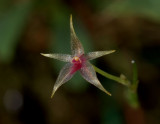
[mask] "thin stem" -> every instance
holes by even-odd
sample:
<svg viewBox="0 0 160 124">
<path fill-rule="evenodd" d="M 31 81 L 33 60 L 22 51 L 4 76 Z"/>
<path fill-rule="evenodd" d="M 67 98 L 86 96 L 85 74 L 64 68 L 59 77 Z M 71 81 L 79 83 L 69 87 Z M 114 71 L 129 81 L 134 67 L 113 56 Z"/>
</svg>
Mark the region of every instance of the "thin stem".
<svg viewBox="0 0 160 124">
<path fill-rule="evenodd" d="M 121 84 L 122 84 L 129 87 L 130 85 L 130 81 L 126 79 L 124 75 L 121 75 L 120 77 L 112 75 L 104 71 L 93 65 L 92 65 L 97 73 L 98 73 L 104 76 L 105 77 L 120 83 Z"/>
<path fill-rule="evenodd" d="M 131 68 L 133 68 L 133 72 L 131 73 L 133 73 L 133 77 L 131 87 L 127 90 L 126 91 L 126 95 L 125 93 L 126 97 L 126 98 L 128 102 L 130 105 L 131 106 L 134 108 L 138 108 L 139 106 L 138 96 L 137 92 L 138 84 L 139 80 L 138 82 L 138 73 L 137 66 L 134 60 L 131 61 L 133 67 Z"/>
<path fill-rule="evenodd" d="M 120 77 L 112 75 L 100 69 L 93 65 L 92 66 L 94 67 L 95 71 L 107 78 L 108 78 L 115 81 L 128 87 L 128 89 L 126 89 L 125 95 L 129 105 L 134 108 L 138 108 L 139 106 L 138 95 L 137 95 L 138 79 L 138 73 L 136 64 L 134 60 L 131 61 L 131 62 L 133 65 L 133 78 L 132 83 L 123 75 L 121 73 Z"/>
<path fill-rule="evenodd" d="M 133 77 L 132 86 L 132 90 L 136 91 L 138 86 L 138 81 L 139 83 L 138 78 L 138 73 L 137 66 L 134 60 L 131 61 L 131 62 L 133 65 Z"/>
</svg>

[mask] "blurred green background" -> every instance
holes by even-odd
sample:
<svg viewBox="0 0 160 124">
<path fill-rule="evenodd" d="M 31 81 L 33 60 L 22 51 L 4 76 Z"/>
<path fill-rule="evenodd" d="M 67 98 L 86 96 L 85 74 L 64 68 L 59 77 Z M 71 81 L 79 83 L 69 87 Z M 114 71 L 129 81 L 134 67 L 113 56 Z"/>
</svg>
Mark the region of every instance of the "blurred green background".
<svg viewBox="0 0 160 124">
<path fill-rule="evenodd" d="M 69 0 L 0 0 L 0 124 L 160 124 L 160 69 L 160 6 L 160 0 Z M 103 86 L 112 93 L 112 97 L 108 96 L 104 93 L 88 83 L 78 74 L 77 74 L 66 84 L 59 88 L 53 99 L 50 98 L 51 92 L 59 72 L 64 63 L 59 61 L 43 57 L 39 53 L 70 53 L 70 40 L 69 19 L 71 13 L 73 16 L 73 22 L 76 32 L 84 47 L 86 52 L 91 51 L 107 50 L 116 49 L 115 53 L 98 59 L 91 62 L 103 70 L 114 75 L 118 76 L 122 73 L 132 81 L 132 69 L 131 60 L 134 59 L 137 63 L 139 75 L 139 84 L 137 92 L 138 93 L 139 107 L 135 108 L 129 104 L 125 96 L 127 96 L 127 88 L 98 74 L 97 75 Z"/>
</svg>

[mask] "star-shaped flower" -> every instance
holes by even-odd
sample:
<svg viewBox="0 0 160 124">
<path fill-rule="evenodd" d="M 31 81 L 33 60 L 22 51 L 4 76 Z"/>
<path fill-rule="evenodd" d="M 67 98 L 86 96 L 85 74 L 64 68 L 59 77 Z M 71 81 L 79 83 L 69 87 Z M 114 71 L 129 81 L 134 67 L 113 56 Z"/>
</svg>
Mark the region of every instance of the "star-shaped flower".
<svg viewBox="0 0 160 124">
<path fill-rule="evenodd" d="M 53 58 L 62 61 L 67 62 L 67 63 L 61 70 L 57 80 L 56 81 L 55 85 L 54 85 L 51 97 L 52 98 L 57 89 L 63 84 L 70 80 L 75 73 L 75 72 L 79 71 L 83 78 L 87 81 L 95 86 L 106 93 L 111 96 L 111 94 L 106 90 L 104 88 L 101 84 L 96 75 L 96 73 L 94 69 L 90 63 L 89 60 L 92 60 L 99 57 L 115 52 L 115 50 L 106 51 L 102 51 L 90 52 L 86 54 L 85 55 L 83 47 L 81 43 L 76 35 L 76 34 L 73 27 L 72 18 L 72 14 L 70 17 L 70 22 L 71 40 L 71 47 L 72 55 L 66 54 L 44 54 L 42 53 L 40 54 L 46 57 Z"/>
</svg>

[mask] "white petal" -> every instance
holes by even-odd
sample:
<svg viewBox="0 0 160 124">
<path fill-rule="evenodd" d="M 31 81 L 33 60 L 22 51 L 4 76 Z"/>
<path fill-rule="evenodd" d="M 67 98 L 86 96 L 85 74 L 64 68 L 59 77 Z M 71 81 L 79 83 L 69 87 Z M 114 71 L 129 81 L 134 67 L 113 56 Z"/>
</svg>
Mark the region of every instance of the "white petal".
<svg viewBox="0 0 160 124">
<path fill-rule="evenodd" d="M 71 63 L 67 63 L 61 70 L 55 84 L 53 88 L 52 94 L 51 97 L 52 98 L 57 89 L 63 84 L 72 78 L 73 74 L 74 73 L 71 73 L 72 68 L 72 64 Z"/>
<path fill-rule="evenodd" d="M 77 36 L 76 35 L 75 31 L 74 30 L 72 19 L 72 14 L 70 17 L 70 24 L 71 38 L 71 46 L 72 54 L 75 55 L 75 56 L 84 54 L 84 50 L 82 45 Z"/>
<path fill-rule="evenodd" d="M 62 61 L 66 62 L 70 62 L 72 60 L 72 56 L 67 54 L 44 54 L 42 53 L 40 54 L 46 57 L 52 58 Z"/>
<path fill-rule="evenodd" d="M 85 62 L 80 70 L 80 74 L 81 72 L 82 77 L 90 83 L 97 87 L 98 88 L 103 91 L 107 94 L 111 96 L 111 94 L 106 90 L 104 88 L 99 81 L 96 75 L 96 73 L 94 69 L 90 63 L 88 62 L 86 62 L 86 64 Z"/>
<path fill-rule="evenodd" d="M 87 53 L 86 57 L 88 61 L 89 60 L 96 59 L 97 58 L 111 53 L 115 52 L 115 50 L 111 50 L 107 51 L 101 51 L 91 52 Z"/>
</svg>

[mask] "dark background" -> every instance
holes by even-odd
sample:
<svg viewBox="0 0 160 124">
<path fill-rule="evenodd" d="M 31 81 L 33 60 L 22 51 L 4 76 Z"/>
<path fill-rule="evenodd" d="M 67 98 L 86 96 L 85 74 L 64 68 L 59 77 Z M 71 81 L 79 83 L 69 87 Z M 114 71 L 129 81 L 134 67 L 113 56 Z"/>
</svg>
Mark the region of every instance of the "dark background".
<svg viewBox="0 0 160 124">
<path fill-rule="evenodd" d="M 0 124 L 159 124 L 160 122 L 160 69 L 160 6 L 160 0 L 0 0 Z M 137 90 L 139 103 L 139 107 L 132 107 L 126 98 L 127 87 L 121 85 L 98 74 L 97 75 L 103 86 L 112 93 L 112 98 L 88 83 L 78 74 L 64 85 L 58 89 L 53 99 L 50 98 L 51 92 L 59 72 L 64 63 L 41 56 L 40 53 L 70 53 L 70 41 L 69 18 L 71 13 L 73 16 L 73 22 L 77 35 L 81 41 L 86 51 L 111 50 L 115 48 L 116 52 L 91 62 L 103 70 L 111 74 L 119 76 L 122 72 L 128 79 L 132 80 L 132 70 L 131 59 L 135 60 L 138 68 L 139 85 Z"/>
</svg>

